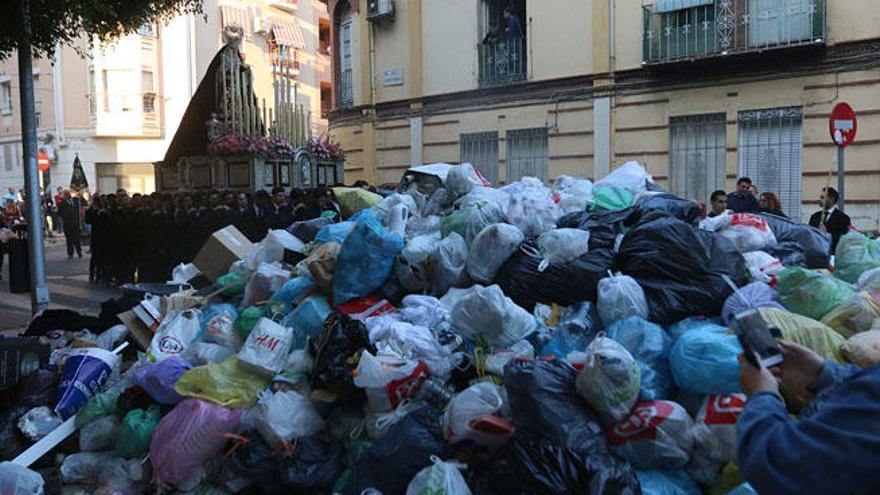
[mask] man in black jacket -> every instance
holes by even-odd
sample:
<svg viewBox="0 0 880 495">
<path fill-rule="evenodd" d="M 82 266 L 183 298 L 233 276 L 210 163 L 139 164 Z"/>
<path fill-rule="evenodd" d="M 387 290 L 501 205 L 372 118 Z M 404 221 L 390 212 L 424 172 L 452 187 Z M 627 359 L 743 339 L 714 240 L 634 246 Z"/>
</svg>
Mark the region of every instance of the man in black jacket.
<svg viewBox="0 0 880 495">
<path fill-rule="evenodd" d="M 68 259 L 72 259 L 75 250 L 79 258 L 82 258 L 81 237 L 80 210 L 78 198 L 72 198 L 69 190 L 65 190 L 63 194 L 63 200 L 59 207 L 59 213 L 62 219 L 63 230 L 66 240 Z"/>
<path fill-rule="evenodd" d="M 839 200 L 839 194 L 837 190 L 832 187 L 827 187 L 822 190 L 819 201 L 819 205 L 822 210 L 814 213 L 810 218 L 809 225 L 828 232 L 832 236 L 831 255 L 835 252 L 837 244 L 841 236 L 848 232 L 851 224 L 851 218 L 837 208 L 837 204 Z"/>
</svg>

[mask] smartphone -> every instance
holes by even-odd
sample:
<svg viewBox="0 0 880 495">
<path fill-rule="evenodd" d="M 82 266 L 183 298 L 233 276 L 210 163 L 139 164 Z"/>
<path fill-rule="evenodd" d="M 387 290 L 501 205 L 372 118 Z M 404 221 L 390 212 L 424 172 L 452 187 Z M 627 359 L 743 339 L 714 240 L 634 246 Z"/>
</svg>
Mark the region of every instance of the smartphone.
<svg viewBox="0 0 880 495">
<path fill-rule="evenodd" d="M 778 329 L 770 328 L 764 320 L 756 310 L 749 310 L 736 315 L 734 319 L 734 326 L 746 358 L 754 367 L 759 367 L 755 354 L 759 357 L 764 367 L 768 368 L 782 364 L 783 355 L 780 347 L 775 338 L 781 334 Z"/>
</svg>

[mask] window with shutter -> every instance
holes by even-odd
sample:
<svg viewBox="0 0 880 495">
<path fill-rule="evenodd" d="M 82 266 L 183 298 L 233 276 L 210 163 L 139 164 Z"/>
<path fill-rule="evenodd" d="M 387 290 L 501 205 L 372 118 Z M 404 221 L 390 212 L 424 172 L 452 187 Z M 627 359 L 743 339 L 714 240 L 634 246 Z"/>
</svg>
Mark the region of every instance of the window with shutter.
<svg viewBox="0 0 880 495">
<path fill-rule="evenodd" d="M 670 185 L 671 191 L 679 196 L 699 202 L 708 202 L 709 195 L 716 190 L 724 188 L 726 169 L 726 126 L 724 113 L 709 114 L 674 117 L 670 118 L 670 153 L 669 163 L 671 180 Z"/>
<path fill-rule="evenodd" d="M 499 138 L 497 130 L 490 132 L 464 133 L 460 135 L 460 162 L 470 162 L 474 167 L 484 178 L 492 184 L 496 184 L 498 180 L 499 164 Z"/>
<path fill-rule="evenodd" d="M 528 129 L 508 130 L 506 134 L 506 172 L 505 176 L 507 184 L 528 176 L 532 176 L 546 182 L 549 174 L 548 135 L 546 127 Z"/>
</svg>

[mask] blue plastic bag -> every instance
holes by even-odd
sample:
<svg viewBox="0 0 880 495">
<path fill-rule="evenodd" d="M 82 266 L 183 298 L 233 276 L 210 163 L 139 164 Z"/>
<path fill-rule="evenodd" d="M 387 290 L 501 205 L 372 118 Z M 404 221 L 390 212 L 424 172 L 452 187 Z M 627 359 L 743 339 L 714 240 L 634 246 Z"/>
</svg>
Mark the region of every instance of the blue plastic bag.
<svg viewBox="0 0 880 495">
<path fill-rule="evenodd" d="M 315 237 L 314 242 L 317 244 L 322 244 L 330 242 L 342 243 L 355 225 L 355 222 L 351 221 L 345 221 L 347 222 L 334 223 L 321 228 Z"/>
<path fill-rule="evenodd" d="M 339 305 L 356 298 L 368 295 L 382 286 L 391 273 L 395 257 L 403 250 L 404 242 L 400 236 L 385 229 L 373 215 L 363 215 L 357 222 L 355 226 L 343 242 L 336 263 L 332 285 L 334 305 Z"/>
<path fill-rule="evenodd" d="M 647 321 L 637 316 L 633 316 L 613 323 L 606 329 L 606 336 L 618 342 L 629 351 L 636 360 L 641 372 L 641 380 L 640 401 L 663 400 L 668 399 L 672 388 L 672 378 L 669 366 L 669 353 L 672 346 L 672 340 L 663 328 L 656 324 Z"/>
<path fill-rule="evenodd" d="M 725 495 L 759 495 L 757 491 L 748 483 L 743 483 L 730 491 Z"/>
<path fill-rule="evenodd" d="M 158 404 L 173 405 L 185 399 L 173 387 L 182 374 L 193 367 L 191 363 L 179 357 L 171 357 L 158 363 L 147 365 L 136 370 L 133 377 L 133 383 L 146 391 Z"/>
<path fill-rule="evenodd" d="M 294 307 L 294 301 L 300 297 L 304 292 L 314 286 L 314 281 L 308 277 L 301 276 L 292 279 L 287 282 L 270 297 L 269 301 L 275 310 L 281 313 L 281 315 L 286 315 L 292 311 Z"/>
<path fill-rule="evenodd" d="M 74 349 L 70 357 L 64 362 L 62 378 L 59 383 L 59 398 L 54 410 L 62 419 L 66 420 L 74 415 L 91 397 L 100 392 L 114 368 L 118 366 L 121 360 L 117 354 L 98 348 L 85 348 L 81 349 Z"/>
<path fill-rule="evenodd" d="M 705 327 L 709 330 L 719 333 L 727 333 L 727 328 L 720 325 L 720 321 L 713 318 L 707 318 L 700 316 L 693 316 L 685 319 L 671 325 L 667 329 L 674 342 L 685 333 L 697 329 Z"/>
<path fill-rule="evenodd" d="M 319 334 L 323 327 L 323 323 L 332 311 L 325 296 L 321 295 L 314 295 L 307 298 L 284 318 L 281 322 L 281 326 L 294 328 L 294 337 L 291 349 L 301 349 L 305 348 L 308 338 L 315 338 Z"/>
<path fill-rule="evenodd" d="M 204 332 L 206 324 L 213 318 L 222 312 L 226 312 L 230 314 L 232 321 L 236 319 L 238 315 L 237 309 L 234 305 L 226 303 L 222 303 L 218 304 L 212 304 L 206 307 L 206 308 L 202 313 L 200 317 L 200 324 Z"/>
<path fill-rule="evenodd" d="M 762 307 L 773 307 L 782 310 L 786 310 L 776 299 L 776 293 L 770 286 L 763 282 L 753 282 L 742 287 L 736 292 L 730 295 L 725 302 L 722 311 L 722 318 L 726 324 L 731 324 L 735 315 L 750 309 L 756 309 Z"/>
<path fill-rule="evenodd" d="M 560 359 L 565 358 L 572 351 L 584 351 L 602 327 L 601 321 L 599 317 L 594 303 L 586 301 L 574 304 L 562 309 L 559 323 L 555 328 L 550 339 L 541 350 L 540 355 L 545 356 L 553 355 Z"/>
<path fill-rule="evenodd" d="M 671 370 L 676 386 L 689 392 L 708 395 L 727 395 L 740 392 L 739 379 L 739 364 L 736 356 L 741 353 L 742 349 L 736 336 L 716 331 L 713 325 L 696 328 L 682 334 L 672 347 L 669 358 Z"/>
<path fill-rule="evenodd" d="M 690 475 L 681 469 L 674 469 L 670 470 L 636 470 L 636 474 L 640 483 L 643 495 L 700 495 L 702 492 L 697 484 Z"/>
</svg>

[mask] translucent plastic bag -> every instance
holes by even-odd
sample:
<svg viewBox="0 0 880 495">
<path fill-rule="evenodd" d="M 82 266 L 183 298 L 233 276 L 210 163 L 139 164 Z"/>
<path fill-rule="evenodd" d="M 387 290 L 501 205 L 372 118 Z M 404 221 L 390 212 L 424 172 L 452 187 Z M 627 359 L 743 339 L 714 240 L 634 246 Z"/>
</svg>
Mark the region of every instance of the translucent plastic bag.
<svg viewBox="0 0 880 495">
<path fill-rule="evenodd" d="M 493 201 L 482 201 L 473 205 L 468 221 L 466 233 L 466 241 L 470 244 L 477 235 L 485 228 L 492 224 L 503 223 L 505 218 L 503 210 L 499 204 Z"/>
<path fill-rule="evenodd" d="M 607 326 L 615 321 L 635 316 L 646 320 L 648 316 L 648 308 L 643 289 L 632 277 L 618 273 L 614 275 L 609 272 L 609 277 L 601 279 L 598 284 L 597 295 L 597 308 L 603 323 Z"/>
<path fill-rule="evenodd" d="M 329 304 L 326 297 L 320 294 L 315 294 L 305 299 L 292 311 L 282 320 L 281 325 L 292 330 L 292 339 L 291 349 L 302 349 L 306 346 L 308 339 L 317 337 L 323 325 L 324 321 L 331 314 L 332 310 Z"/>
<path fill-rule="evenodd" d="M 785 267 L 780 260 L 765 252 L 761 251 L 751 251 L 743 254 L 752 281 L 762 282 L 771 285 L 776 285 L 778 275 L 783 271 Z"/>
<path fill-rule="evenodd" d="M 274 264 L 266 263 L 261 263 L 251 277 L 245 289 L 243 298 L 240 306 L 245 308 L 268 300 L 270 296 L 281 288 L 291 277 L 291 272 L 280 267 Z"/>
<path fill-rule="evenodd" d="M 371 332 L 370 337 L 379 352 L 389 354 L 397 355 L 404 358 L 421 360 L 427 367 L 430 374 L 434 377 L 445 379 L 449 377 L 452 371 L 452 365 L 449 352 L 441 346 L 437 339 L 428 328 L 420 325 L 413 325 L 407 322 L 394 322 L 384 328 L 377 328 L 375 332 Z"/>
<path fill-rule="evenodd" d="M 467 270 L 472 279 L 480 283 L 488 284 L 492 282 L 498 270 L 520 246 L 524 239 L 523 233 L 520 229 L 508 224 L 493 224 L 483 229 L 472 241 L 468 255 Z"/>
<path fill-rule="evenodd" d="M 283 261 L 285 250 L 297 252 L 302 252 L 304 246 L 303 242 L 285 230 L 270 230 L 268 235 L 259 243 L 257 247 L 249 252 L 244 259 L 246 268 L 251 271 L 256 271 L 262 263 L 271 263 Z"/>
<path fill-rule="evenodd" d="M 880 293 L 874 293 L 860 292 L 852 295 L 830 312 L 824 316 L 820 322 L 830 327 L 845 337 L 848 338 L 856 334 L 870 329 L 875 319 L 880 318 Z"/>
<path fill-rule="evenodd" d="M 472 287 L 456 301 L 451 311 L 453 327 L 463 335 L 472 338 L 484 337 L 490 345 L 505 348 L 522 339 L 536 328 L 537 324 L 532 315 L 514 303 L 504 295 L 499 286 L 493 285 L 486 287 L 476 285 Z"/>
<path fill-rule="evenodd" d="M 153 405 L 146 410 L 142 409 L 135 409 L 128 412 L 125 416 L 119 428 L 116 440 L 116 451 L 121 457 L 131 459 L 140 459 L 149 449 L 150 441 L 161 418 L 159 406 Z"/>
<path fill-rule="evenodd" d="M 395 265 L 395 274 L 399 283 L 408 291 L 419 292 L 426 290 L 429 281 L 428 268 L 430 258 L 440 240 L 439 233 L 418 236 L 408 240 Z"/>
<path fill-rule="evenodd" d="M 272 393 L 267 391 L 262 394 L 260 399 L 256 406 L 256 427 L 268 444 L 273 446 L 280 442 L 288 442 L 296 438 L 317 434 L 323 427 L 324 423 L 313 403 L 306 397 L 295 391 L 279 392 Z"/>
<path fill-rule="evenodd" d="M 841 351 L 846 360 L 864 368 L 868 368 L 875 365 L 880 364 L 880 321 L 878 321 L 871 330 L 854 335 L 847 340 L 841 347 Z"/>
<path fill-rule="evenodd" d="M 615 341 L 600 334 L 593 341 L 587 349 L 585 365 L 582 371 L 577 375 L 576 386 L 577 392 L 594 408 L 605 426 L 615 424 L 629 415 L 638 398 L 641 384 L 639 367 L 636 361 L 626 349 Z"/>
<path fill-rule="evenodd" d="M 150 360 L 155 362 L 182 354 L 188 346 L 196 342 L 201 334 L 201 326 L 199 322 L 200 311 L 195 308 L 183 311 L 172 311 L 166 314 L 152 339 L 148 353 Z"/>
<path fill-rule="evenodd" d="M 460 471 L 466 468 L 465 464 L 454 462 L 444 461 L 435 456 L 431 456 L 432 465 L 423 469 L 412 479 L 407 487 L 406 495 L 472 495 L 470 490 Z"/>
<path fill-rule="evenodd" d="M 613 452 L 629 462 L 635 467 L 641 469 L 676 467 L 684 467 L 687 463 L 694 445 L 692 433 L 693 422 L 685 409 L 679 404 L 669 401 L 649 401 L 636 404 L 630 415 L 605 431 Z"/>
<path fill-rule="evenodd" d="M 739 252 L 744 253 L 759 250 L 767 246 L 776 244 L 776 238 L 764 217 L 755 214 L 745 213 L 739 213 L 729 214 L 725 213 L 715 217 L 707 218 L 700 222 L 700 227 L 705 230 L 717 232 L 731 241 Z"/>
<path fill-rule="evenodd" d="M 64 459 L 60 469 L 62 480 L 67 484 L 90 484 L 112 482 L 139 481 L 143 476 L 144 472 L 140 459 L 124 460 L 109 452 L 82 452 L 69 455 Z"/>
<path fill-rule="evenodd" d="M 736 460 L 737 437 L 736 424 L 746 402 L 746 396 L 742 394 L 734 394 L 729 396 L 711 395 L 705 398 L 695 419 L 693 432 L 695 445 L 693 457 L 701 457 L 712 462 L 722 464 Z"/>
<path fill-rule="evenodd" d="M 119 392 L 105 392 L 94 395 L 77 413 L 75 422 L 76 428 L 82 428 L 86 425 L 102 417 L 113 414 L 116 409 Z"/>
<path fill-rule="evenodd" d="M 787 267 L 779 276 L 779 300 L 790 311 L 819 321 L 827 314 L 845 300 L 852 295 L 853 291 L 850 285 L 842 280 L 798 267 Z"/>
<path fill-rule="evenodd" d="M 25 467 L 12 462 L 0 462 L 0 493 L 14 495 L 43 495 L 44 481 L 40 474 Z"/>
<path fill-rule="evenodd" d="M 856 290 L 861 291 L 880 291 L 880 268 L 875 268 L 866 271 L 861 274 L 856 284 Z"/>
<path fill-rule="evenodd" d="M 278 324 L 266 318 L 262 318 L 257 323 L 248 337 L 238 354 L 238 361 L 259 371 L 273 375 L 279 373 L 285 365 L 293 340 L 293 331 Z"/>
<path fill-rule="evenodd" d="M 428 376 L 427 368 L 422 361 L 401 358 L 388 355 L 374 355 L 367 350 L 361 356 L 353 381 L 355 386 L 366 390 L 367 400 L 370 410 L 374 412 L 380 412 L 392 410 L 405 400 L 413 399 L 418 391 L 421 384 Z"/>
<path fill-rule="evenodd" d="M 378 216 L 380 220 L 387 224 L 389 215 L 393 208 L 398 205 L 402 205 L 405 206 L 411 215 L 418 215 L 419 209 L 414 198 L 408 194 L 393 193 L 378 203 L 372 206 L 372 211 Z"/>
<path fill-rule="evenodd" d="M 450 288 L 463 286 L 468 279 L 467 265 L 468 253 L 468 247 L 463 237 L 457 233 L 453 233 L 440 240 L 432 256 L 431 269 L 431 293 L 439 297 L 447 293 Z"/>
<path fill-rule="evenodd" d="M 294 308 L 301 296 L 315 287 L 314 281 L 309 277 L 299 276 L 290 280 L 271 296 L 270 301 L 273 311 L 277 312 L 283 315 L 289 314 Z"/>
<path fill-rule="evenodd" d="M 231 348 L 223 346 L 219 344 L 202 342 L 197 342 L 188 348 L 182 356 L 186 360 L 196 366 L 219 363 L 231 357 L 236 355 L 237 351 Z"/>
<path fill-rule="evenodd" d="M 840 351 L 840 347 L 847 341 L 841 335 L 822 323 L 818 321 L 786 311 L 774 308 L 759 308 L 758 312 L 769 326 L 779 328 L 784 338 L 804 346 L 814 351 L 822 357 L 839 363 L 845 361 Z"/>
<path fill-rule="evenodd" d="M 585 211 L 593 199 L 593 184 L 590 180 L 582 179 L 577 179 L 571 176 L 561 175 L 554 181 L 553 190 L 557 192 L 560 196 L 559 206 L 564 214 Z"/>
<path fill-rule="evenodd" d="M 155 475 L 165 483 L 176 484 L 195 473 L 207 461 L 216 455 L 227 441 L 223 434 L 236 431 L 243 409 L 239 409 L 234 411 L 222 406 L 198 400 L 185 400 L 177 405 L 173 410 L 163 417 L 156 428 L 150 444 L 150 458 L 153 465 Z"/>
<path fill-rule="evenodd" d="M 314 240 L 314 243 L 319 245 L 330 242 L 335 242 L 341 244 L 350 232 L 355 227 L 355 222 L 350 221 L 331 224 L 324 227 L 319 231 Z"/>
<path fill-rule="evenodd" d="M 115 445 L 119 423 L 114 415 L 105 416 L 85 425 L 80 431 L 79 438 L 79 446 L 82 451 L 100 451 L 110 449 Z"/>
<path fill-rule="evenodd" d="M 535 351 L 531 343 L 526 340 L 520 340 L 508 349 L 496 350 L 485 359 L 485 368 L 486 372 L 499 376 L 503 376 L 505 367 L 512 359 L 533 359 L 535 356 Z"/>
<path fill-rule="evenodd" d="M 635 161 L 630 161 L 617 168 L 594 184 L 594 190 L 600 186 L 606 185 L 611 186 L 615 186 L 627 189 L 634 194 L 638 194 L 647 190 L 647 185 L 654 182 L 652 177 L 641 164 Z"/>
<path fill-rule="evenodd" d="M 835 251 L 835 276 L 850 283 L 856 283 L 863 272 L 880 267 L 880 245 L 858 232 L 850 232 L 840 238 Z"/>
<path fill-rule="evenodd" d="M 331 189 L 340 206 L 342 215 L 346 218 L 356 213 L 369 208 L 383 200 L 382 196 L 360 188 L 335 187 Z"/>
<path fill-rule="evenodd" d="M 249 406 L 256 402 L 258 394 L 269 382 L 269 378 L 240 364 L 237 358 L 230 358 L 221 363 L 198 366 L 184 373 L 175 385 L 175 390 L 183 396 L 203 399 L 233 408 Z"/>
<path fill-rule="evenodd" d="M 403 249 L 404 243 L 401 237 L 384 229 L 375 218 L 368 215 L 358 219 L 354 228 L 344 241 L 336 263 L 332 287 L 334 304 L 338 305 L 369 294 L 381 287 L 391 273 L 395 258 Z"/>
<path fill-rule="evenodd" d="M 527 238 L 536 238 L 545 232 L 556 228 L 556 221 L 561 213 L 553 198 L 552 191 L 541 183 L 536 177 L 525 177 L 518 182 L 522 187 L 512 189 L 507 214 L 508 223 L 520 229 Z"/>
<path fill-rule="evenodd" d="M 631 317 L 623 320 L 616 321 L 606 329 L 606 336 L 617 342 L 627 349 L 636 360 L 640 370 L 640 380 L 641 384 L 640 399 L 646 401 L 667 399 L 672 389 L 672 378 L 669 366 L 668 355 L 672 345 L 672 340 L 663 328 L 639 317 Z"/>
<path fill-rule="evenodd" d="M 566 263 L 588 252 L 589 248 L 589 232 L 584 230 L 568 228 L 562 228 L 549 231 L 541 235 L 537 241 L 539 252 L 543 259 L 538 268 L 542 273 L 551 263 L 558 264 Z"/>
<path fill-rule="evenodd" d="M 440 230 L 442 239 L 446 237 L 453 232 L 457 233 L 464 238 L 466 235 L 469 219 L 474 209 L 473 206 L 452 211 L 452 212 L 445 216 L 441 217 L 441 228 Z"/>
<path fill-rule="evenodd" d="M 144 366 L 136 370 L 133 377 L 133 383 L 142 388 L 157 402 L 161 404 L 173 405 L 184 399 L 174 390 L 174 385 L 183 373 L 192 368 L 192 364 L 182 358 L 172 357 L 158 363 Z"/>
<path fill-rule="evenodd" d="M 710 325 L 696 328 L 683 334 L 677 339 L 670 352 L 670 366 L 675 383 L 679 388 L 692 393 L 711 395 L 728 395 L 740 391 L 739 380 L 739 364 L 737 358 L 742 349 L 736 336 L 713 331 Z"/>
<path fill-rule="evenodd" d="M 493 433 L 477 430 L 471 427 L 472 422 L 481 418 L 498 413 L 505 404 L 503 390 L 499 386 L 489 382 L 478 382 L 462 391 L 453 398 L 447 408 L 443 419 L 444 433 L 447 440 L 453 444 L 468 440 L 487 448 L 497 448 L 508 440 L 509 434 Z"/>
<path fill-rule="evenodd" d="M 740 288 L 729 296 L 725 302 L 722 311 L 722 317 L 724 322 L 729 325 L 733 323 L 733 318 L 738 314 L 746 310 L 755 309 L 762 307 L 774 307 L 782 310 L 786 309 L 776 300 L 776 293 L 768 284 L 761 282 L 753 282 Z"/>
<path fill-rule="evenodd" d="M 203 332 L 203 341 L 220 344 L 238 350 L 241 345 L 241 341 L 234 330 L 234 323 L 238 315 L 236 308 L 230 304 L 214 304 L 207 307 L 202 313 L 200 320 Z"/>
<path fill-rule="evenodd" d="M 456 201 L 456 207 L 462 209 L 473 206 L 483 202 L 493 202 L 498 204 L 505 216 L 509 206 L 510 196 L 505 190 L 488 187 L 479 187 L 474 189 Z"/>
<path fill-rule="evenodd" d="M 470 163 L 466 162 L 449 169 L 444 185 L 448 192 L 457 198 L 468 193 L 476 187 L 488 187 L 488 183 L 480 177 L 474 168 Z"/>
<path fill-rule="evenodd" d="M 49 408 L 44 406 L 31 409 L 19 419 L 18 426 L 21 431 L 26 437 L 32 441 L 38 441 L 50 433 L 56 428 L 61 425 L 63 421 Z"/>
<path fill-rule="evenodd" d="M 672 469 L 668 470 L 637 470 L 636 473 L 644 495 L 701 495 L 702 492 L 699 486 L 691 477 L 688 473 L 681 469 Z"/>
</svg>

